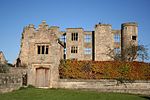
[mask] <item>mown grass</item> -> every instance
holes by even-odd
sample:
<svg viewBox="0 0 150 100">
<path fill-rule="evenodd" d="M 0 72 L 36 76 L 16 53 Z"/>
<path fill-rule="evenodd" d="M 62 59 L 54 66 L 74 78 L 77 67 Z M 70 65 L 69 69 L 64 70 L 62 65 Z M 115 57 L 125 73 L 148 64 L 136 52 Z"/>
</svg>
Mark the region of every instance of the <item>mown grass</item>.
<svg viewBox="0 0 150 100">
<path fill-rule="evenodd" d="M 124 94 L 118 93 L 104 93 L 88 91 L 73 90 L 57 89 L 45 89 L 29 88 L 25 88 L 27 89 L 23 89 L 15 91 L 8 93 L 0 94 L 0 100 L 149 100 L 149 98 L 147 97 L 141 97 L 137 95 Z"/>
</svg>

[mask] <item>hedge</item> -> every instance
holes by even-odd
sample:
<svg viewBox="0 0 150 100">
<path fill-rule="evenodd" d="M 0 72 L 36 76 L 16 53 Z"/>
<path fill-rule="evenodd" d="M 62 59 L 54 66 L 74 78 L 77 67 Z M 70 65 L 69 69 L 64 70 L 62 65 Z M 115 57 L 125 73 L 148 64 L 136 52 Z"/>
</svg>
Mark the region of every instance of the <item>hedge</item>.
<svg viewBox="0 0 150 100">
<path fill-rule="evenodd" d="M 64 61 L 62 60 L 60 64 L 59 69 L 60 78 L 66 79 L 64 78 L 73 79 L 118 79 L 135 80 L 150 80 L 150 65 L 149 63 L 139 62 L 128 62 L 110 61 L 84 61 L 68 60 Z"/>
</svg>

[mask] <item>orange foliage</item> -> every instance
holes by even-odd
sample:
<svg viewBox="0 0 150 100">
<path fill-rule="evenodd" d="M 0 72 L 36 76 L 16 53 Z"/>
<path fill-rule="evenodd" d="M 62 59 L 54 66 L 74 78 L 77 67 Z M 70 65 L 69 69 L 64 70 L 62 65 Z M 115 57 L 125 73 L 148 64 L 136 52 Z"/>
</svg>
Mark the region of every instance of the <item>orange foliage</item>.
<svg viewBox="0 0 150 100">
<path fill-rule="evenodd" d="M 59 69 L 60 78 L 80 79 L 117 79 L 121 78 L 121 79 L 138 80 L 150 80 L 150 64 L 141 62 L 128 62 L 110 61 L 79 61 L 71 60 L 67 60 L 65 61 L 61 61 L 61 63 Z"/>
</svg>

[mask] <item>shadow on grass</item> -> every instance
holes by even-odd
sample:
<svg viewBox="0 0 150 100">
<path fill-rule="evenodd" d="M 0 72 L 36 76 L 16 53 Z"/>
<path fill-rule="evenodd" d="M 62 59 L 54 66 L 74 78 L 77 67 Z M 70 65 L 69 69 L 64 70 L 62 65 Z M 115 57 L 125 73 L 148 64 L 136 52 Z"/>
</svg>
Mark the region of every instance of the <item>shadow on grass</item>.
<svg viewBox="0 0 150 100">
<path fill-rule="evenodd" d="M 150 100 L 150 96 L 139 96 L 148 100 Z"/>
</svg>

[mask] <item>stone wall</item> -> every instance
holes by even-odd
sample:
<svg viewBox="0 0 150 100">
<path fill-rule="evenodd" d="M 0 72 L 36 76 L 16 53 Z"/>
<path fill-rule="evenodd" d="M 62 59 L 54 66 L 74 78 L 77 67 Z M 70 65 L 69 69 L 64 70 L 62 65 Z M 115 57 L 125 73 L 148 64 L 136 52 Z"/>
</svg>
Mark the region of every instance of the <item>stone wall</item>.
<svg viewBox="0 0 150 100">
<path fill-rule="evenodd" d="M 49 87 L 53 87 L 52 86 L 58 78 L 58 67 L 60 62 L 59 62 L 62 57 L 62 51 L 63 47 L 58 43 L 58 37 L 60 34 L 59 27 L 55 26 L 53 26 L 49 27 L 46 23 L 45 21 L 42 21 L 38 28 L 34 28 L 34 25 L 30 25 L 24 28 L 24 30 L 22 34 L 21 44 L 21 48 L 19 56 L 22 65 L 26 65 L 27 67 L 28 77 L 28 84 L 33 85 L 39 87 L 39 86 L 40 83 L 44 85 L 40 87 L 44 87 L 46 83 L 50 85 Z M 45 74 L 43 70 L 45 70 L 48 69 L 48 70 Z M 41 77 L 46 78 L 44 82 Z M 42 73 L 40 76 L 39 73 Z M 40 69 L 42 70 L 39 70 Z"/>
<path fill-rule="evenodd" d="M 2 51 L 0 51 L 0 63 L 5 64 L 7 62 L 4 55 Z"/>
<path fill-rule="evenodd" d="M 22 85 L 22 75 L 17 73 L 16 74 L 12 73 L 0 73 L 0 93 L 8 92 L 19 89 Z"/>
<path fill-rule="evenodd" d="M 110 49 L 112 50 L 114 47 L 114 40 L 112 30 L 112 26 L 108 24 L 97 24 L 95 27 L 95 38 L 94 36 L 95 40 L 94 39 L 95 43 L 95 61 L 105 61 L 112 60 L 111 57 L 110 57 L 107 55 Z"/>
<path fill-rule="evenodd" d="M 84 60 L 84 45 L 83 42 L 84 44 L 83 40 L 84 34 L 83 35 L 84 31 L 82 28 L 67 28 L 66 35 L 66 59 L 73 59 Z M 78 40 L 76 41 L 72 41 L 71 38 L 72 40 L 71 35 L 73 33 L 78 33 Z M 76 46 L 77 48 L 77 53 L 71 53 L 71 48 L 72 46 Z"/>
<path fill-rule="evenodd" d="M 10 66 L 9 71 L 8 73 L 0 73 L 0 93 L 11 92 L 11 91 L 19 89 L 20 87 L 26 84 L 28 83 L 24 83 L 28 80 L 25 78 L 25 76 L 27 73 L 27 69 L 26 68 L 16 67 L 18 68 L 12 67 L 11 68 Z"/>
<path fill-rule="evenodd" d="M 139 94 L 150 95 L 150 81 L 135 81 L 131 83 L 132 82 L 120 83 L 119 81 L 115 80 L 78 80 L 64 79 L 60 79 L 58 83 L 58 88 L 62 88 L 75 89 L 79 89 L 94 90 L 102 92 L 115 92 L 126 93 Z"/>
</svg>

